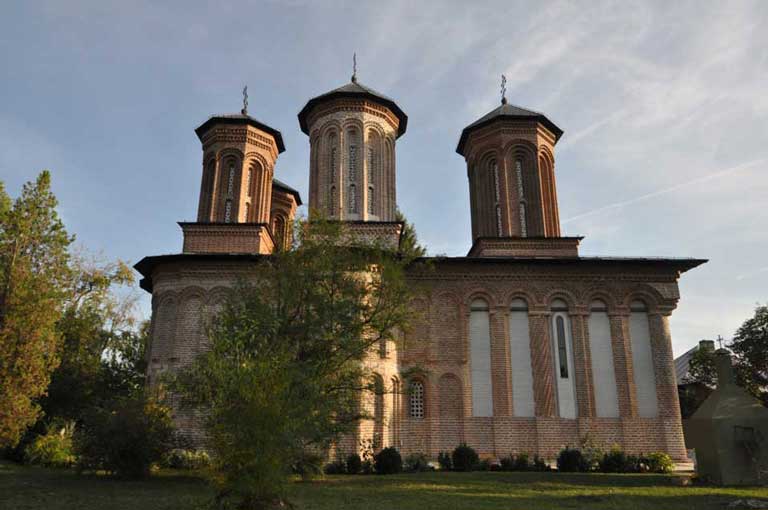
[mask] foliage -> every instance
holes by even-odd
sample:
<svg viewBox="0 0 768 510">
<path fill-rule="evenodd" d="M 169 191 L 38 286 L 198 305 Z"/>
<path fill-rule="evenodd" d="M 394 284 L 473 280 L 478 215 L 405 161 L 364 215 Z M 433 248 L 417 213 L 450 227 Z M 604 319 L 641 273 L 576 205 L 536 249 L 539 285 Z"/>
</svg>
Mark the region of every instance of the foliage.
<svg viewBox="0 0 768 510">
<path fill-rule="evenodd" d="M 645 458 L 645 462 L 650 472 L 655 473 L 670 473 L 675 469 L 675 465 L 671 458 L 668 454 L 661 452 L 655 452 L 650 454 Z"/>
<path fill-rule="evenodd" d="M 46 415 L 79 420 L 86 409 L 103 404 L 110 399 L 129 396 L 143 387 L 145 368 L 145 348 L 147 341 L 147 325 L 135 331 L 134 311 L 136 296 L 131 293 L 118 293 L 117 289 L 134 283 L 133 271 L 123 262 L 106 263 L 81 253 L 72 257 L 70 277 L 66 284 L 63 314 L 56 326 L 62 336 L 61 363 L 53 373 L 47 395 L 40 402 Z"/>
<path fill-rule="evenodd" d="M 464 443 L 455 448 L 452 453 L 451 460 L 453 469 L 457 471 L 471 471 L 475 469 L 479 462 L 479 457 L 476 451 L 472 448 Z"/>
<path fill-rule="evenodd" d="M 346 467 L 345 462 L 339 459 L 329 463 L 325 465 L 324 469 L 324 473 L 329 475 L 340 474 L 346 474 Z"/>
<path fill-rule="evenodd" d="M 83 418 L 82 424 L 75 433 L 75 447 L 78 458 L 78 469 L 91 471 L 102 470 L 114 475 L 127 478 L 138 478 L 148 476 L 152 465 L 161 461 L 174 445 L 174 431 L 169 409 L 142 395 L 119 399 L 109 402 L 109 406 L 90 408 Z"/>
<path fill-rule="evenodd" d="M 550 471 L 551 469 L 547 462 L 539 456 L 535 454 L 531 468 L 533 471 L 542 472 Z"/>
<path fill-rule="evenodd" d="M 162 459 L 162 466 L 173 469 L 188 470 L 197 470 L 209 467 L 211 463 L 210 457 L 206 451 L 192 449 L 174 448 L 165 454 Z"/>
<path fill-rule="evenodd" d="M 45 434 L 37 436 L 32 443 L 27 446 L 25 453 L 25 458 L 26 462 L 47 467 L 59 468 L 70 467 L 75 463 L 75 458 L 72 437 L 73 439 L 74 422 L 68 422 L 66 423 L 57 423 L 50 426 Z"/>
<path fill-rule="evenodd" d="M 407 472 L 420 472 L 429 471 L 432 469 L 427 458 L 425 454 L 421 453 L 413 453 L 406 456 L 404 463 L 404 470 Z"/>
<path fill-rule="evenodd" d="M 252 280 L 241 282 L 210 327 L 211 349 L 200 355 L 188 369 L 180 373 L 172 388 L 184 395 L 184 404 L 205 409 L 207 439 L 214 458 L 215 480 L 221 499 L 246 507 L 277 504 L 282 498 L 285 482 L 296 457 L 308 449 L 322 451 L 364 417 L 357 408 L 361 391 L 370 390 L 363 382 L 371 379 L 361 363 L 368 353 L 376 350 L 382 341 L 394 341 L 393 331 L 407 327 L 411 293 L 405 281 L 403 261 L 375 246 L 356 244 L 344 236 L 339 223 L 317 219 L 298 224 L 296 248 L 261 259 L 253 268 Z"/>
<path fill-rule="evenodd" d="M 394 474 L 402 472 L 403 468 L 403 462 L 400 454 L 395 447 L 387 447 L 378 452 L 374 457 L 374 467 L 377 474 Z"/>
<path fill-rule="evenodd" d="M 508 456 L 500 458 L 500 471 L 529 471 L 534 469 L 534 465 L 532 463 L 528 454 L 526 453 L 519 453 L 521 454 Z"/>
<path fill-rule="evenodd" d="M 453 469 L 452 458 L 450 452 L 442 451 L 438 455 L 438 461 L 441 470 L 449 471 Z"/>
<path fill-rule="evenodd" d="M 416 233 L 415 226 L 407 220 L 403 213 L 397 208 L 395 221 L 403 222 L 403 229 L 401 234 L 399 252 L 408 258 L 424 257 L 426 254 L 426 248 L 419 244 Z"/>
<path fill-rule="evenodd" d="M 557 459 L 557 469 L 561 472 L 585 472 L 589 471 L 589 464 L 579 449 L 575 448 L 566 447 L 559 452 Z"/>
<path fill-rule="evenodd" d="M 308 480 L 317 477 L 323 473 L 323 457 L 314 452 L 307 451 L 297 457 L 291 468 L 292 473 L 299 475 L 305 480 Z"/>
<path fill-rule="evenodd" d="M 628 468 L 627 455 L 615 444 L 610 450 L 603 455 L 598 467 L 599 471 L 605 473 L 618 473 L 627 472 Z"/>
<path fill-rule="evenodd" d="M 757 306 L 753 316 L 745 321 L 736 332 L 731 342 L 725 346 L 732 351 L 736 379 L 736 383 L 744 388 L 754 396 L 762 401 L 764 405 L 768 406 L 768 305 Z M 710 387 L 715 387 L 717 383 L 717 377 L 715 361 L 716 352 L 700 349 L 691 358 L 688 382 L 698 382 Z"/>
<path fill-rule="evenodd" d="M 44 170 L 34 183 L 27 183 L 23 186 L 21 194 L 12 204 L 0 182 L 0 446 L 14 446 L 28 427 L 35 423 L 40 415 L 40 406 L 34 401 L 45 393 L 52 372 L 59 363 L 60 334 L 56 331 L 56 322 L 60 316 L 64 285 L 68 277 L 68 248 L 73 239 L 68 235 L 56 212 L 57 201 L 50 189 L 50 173 Z"/>
<path fill-rule="evenodd" d="M 357 474 L 361 472 L 362 468 L 362 461 L 359 455 L 355 453 L 349 454 L 346 459 L 346 472 L 349 474 Z"/>
</svg>

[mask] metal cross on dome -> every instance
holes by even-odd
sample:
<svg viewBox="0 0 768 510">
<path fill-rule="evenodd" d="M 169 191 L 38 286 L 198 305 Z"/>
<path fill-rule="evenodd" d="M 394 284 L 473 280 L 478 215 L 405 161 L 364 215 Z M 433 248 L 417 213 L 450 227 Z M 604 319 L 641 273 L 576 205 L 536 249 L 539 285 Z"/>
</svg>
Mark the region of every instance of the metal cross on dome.
<svg viewBox="0 0 768 510">
<path fill-rule="evenodd" d="M 248 89 L 247 85 L 245 85 L 242 92 L 243 94 L 243 107 L 241 111 L 242 115 L 247 115 L 248 101 L 248 96 L 247 89 Z"/>
<path fill-rule="evenodd" d="M 506 84 L 507 80 L 505 75 L 503 73 L 501 76 L 501 101 L 502 105 L 507 103 L 506 96 Z"/>
<path fill-rule="evenodd" d="M 352 83 L 357 81 L 357 67 L 356 56 L 356 52 L 354 52 L 353 55 L 353 73 L 351 79 Z"/>
</svg>

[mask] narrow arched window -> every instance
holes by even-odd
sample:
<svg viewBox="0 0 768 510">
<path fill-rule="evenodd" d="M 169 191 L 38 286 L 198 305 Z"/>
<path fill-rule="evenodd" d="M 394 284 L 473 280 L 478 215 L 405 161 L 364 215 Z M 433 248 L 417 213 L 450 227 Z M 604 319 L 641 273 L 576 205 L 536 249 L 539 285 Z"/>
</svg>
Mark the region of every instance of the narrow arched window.
<svg viewBox="0 0 768 510">
<path fill-rule="evenodd" d="M 224 222 L 226 223 L 230 223 L 231 221 L 232 207 L 232 201 L 231 199 L 227 199 L 225 203 L 225 209 Z"/>
<path fill-rule="evenodd" d="M 328 141 L 330 147 L 329 154 L 329 175 L 331 182 L 335 182 L 336 178 L 337 164 L 337 145 L 336 138 L 335 134 L 331 134 Z"/>
<path fill-rule="evenodd" d="M 349 131 L 348 134 L 349 139 L 348 146 L 348 176 L 349 182 L 356 182 L 358 162 L 358 155 L 357 136 L 355 131 Z"/>
<path fill-rule="evenodd" d="M 561 418 L 576 418 L 575 387 L 572 374 L 573 369 L 572 354 L 572 344 L 570 324 L 567 304 L 559 298 L 552 302 L 551 334 L 553 338 L 553 358 L 556 375 L 556 382 L 558 397 L 559 411 Z"/>
<path fill-rule="evenodd" d="M 368 214 L 373 215 L 374 213 L 374 190 L 373 186 L 369 186 L 368 189 Z"/>
<path fill-rule="evenodd" d="M 470 306 L 470 322 L 469 326 L 470 340 L 470 371 L 472 390 L 472 416 L 479 417 L 493 417 L 491 365 L 490 320 L 488 303 L 482 299 L 474 299 Z"/>
<path fill-rule="evenodd" d="M 349 213 L 357 213 L 357 205 L 356 186 L 353 184 L 349 186 L 348 209 Z"/>
<path fill-rule="evenodd" d="M 374 147 L 368 147 L 368 157 L 367 180 L 370 186 L 372 185 L 374 177 L 375 157 Z"/>
<path fill-rule="evenodd" d="M 535 413 L 535 401 L 533 391 L 533 380 L 530 341 L 529 315 L 527 301 L 517 298 L 510 303 L 509 324 L 510 363 L 512 374 L 512 384 L 514 416 L 523 417 L 533 417 Z"/>
<path fill-rule="evenodd" d="M 498 236 L 502 236 L 502 220 L 501 215 L 500 194 L 499 171 L 497 162 L 495 159 L 490 162 L 490 169 L 492 174 L 494 191 L 496 226 Z"/>
<path fill-rule="evenodd" d="M 526 209 L 527 205 L 524 193 L 522 165 L 522 159 L 515 159 L 515 169 L 517 184 L 517 188 L 519 203 L 519 218 L 522 238 L 527 236 L 527 220 L 526 216 L 527 212 Z"/>
<path fill-rule="evenodd" d="M 247 196 L 249 197 L 252 195 L 251 188 L 253 176 L 253 167 L 249 167 L 247 174 L 246 184 Z"/>
<path fill-rule="evenodd" d="M 244 217 L 244 222 L 246 222 L 246 224 L 249 220 L 250 212 L 250 203 L 246 202 L 245 204 Z"/>
<path fill-rule="evenodd" d="M 409 416 L 412 418 L 420 419 L 424 418 L 424 384 L 420 381 L 412 381 L 409 388 Z"/>
<path fill-rule="evenodd" d="M 336 187 L 332 186 L 330 189 L 329 198 L 329 203 L 330 201 L 329 207 L 330 215 L 334 217 L 337 213 L 337 198 Z"/>
<path fill-rule="evenodd" d="M 588 322 L 589 341 L 596 416 L 614 418 L 619 417 L 618 400 L 614 366 L 610 319 L 606 302 L 599 300 L 593 300 L 590 305 L 590 312 Z"/>
<path fill-rule="evenodd" d="M 638 412 L 639 416 L 645 418 L 652 418 L 658 415 L 658 399 L 656 389 L 656 379 L 648 316 L 647 306 L 643 301 L 635 300 L 630 303 L 630 339 L 632 355 L 632 361 Z"/>
<path fill-rule="evenodd" d="M 235 164 L 233 160 L 230 160 L 228 166 L 227 196 L 232 196 L 233 192 L 235 176 Z"/>
</svg>

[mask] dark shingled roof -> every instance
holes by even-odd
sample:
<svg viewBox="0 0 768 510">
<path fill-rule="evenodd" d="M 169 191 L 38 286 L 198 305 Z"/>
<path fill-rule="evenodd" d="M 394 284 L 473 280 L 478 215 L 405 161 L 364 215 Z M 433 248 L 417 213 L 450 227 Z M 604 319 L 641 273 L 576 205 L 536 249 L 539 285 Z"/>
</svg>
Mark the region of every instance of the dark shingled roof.
<svg viewBox="0 0 768 510">
<path fill-rule="evenodd" d="M 240 114 L 221 114 L 212 116 L 197 128 L 195 130 L 198 137 L 202 141 L 203 134 L 211 128 L 215 124 L 246 125 L 250 125 L 267 133 L 274 137 L 279 153 L 285 152 L 285 148 L 281 133 L 277 130 L 269 126 L 246 114 L 238 113 Z"/>
<path fill-rule="evenodd" d="M 293 195 L 295 199 L 298 206 L 302 205 L 301 197 L 298 191 L 290 186 L 275 178 L 273 178 L 273 186 L 281 189 Z"/>
<path fill-rule="evenodd" d="M 471 132 L 487 125 L 498 119 L 503 118 L 517 120 L 536 120 L 540 122 L 552 132 L 555 136 L 556 142 L 562 136 L 563 131 L 543 114 L 504 102 L 500 106 L 464 128 L 456 149 L 457 153 L 464 155 L 464 147 Z"/>
<path fill-rule="evenodd" d="M 328 100 L 340 98 L 353 98 L 368 99 L 374 101 L 391 110 L 399 120 L 398 137 L 402 136 L 406 132 L 408 116 L 398 107 L 394 100 L 356 81 L 351 82 L 324 94 L 318 96 L 309 100 L 299 113 L 298 117 L 301 129 L 305 134 L 309 134 L 307 123 L 307 117 L 312 109 L 319 104 Z"/>
</svg>

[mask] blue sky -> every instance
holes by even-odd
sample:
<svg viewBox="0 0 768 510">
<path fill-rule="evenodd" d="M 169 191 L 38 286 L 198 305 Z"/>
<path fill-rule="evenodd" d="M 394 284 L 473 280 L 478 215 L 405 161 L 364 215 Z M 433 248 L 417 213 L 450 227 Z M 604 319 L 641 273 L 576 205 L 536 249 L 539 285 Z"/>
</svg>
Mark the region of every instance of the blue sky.
<svg viewBox="0 0 768 510">
<path fill-rule="evenodd" d="M 582 255 L 702 257 L 712 261 L 681 277 L 681 302 L 671 321 L 675 352 L 681 353 L 701 338 L 728 337 L 768 296 L 768 1 L 578 2 L 283 1 L 279 2 L 119 2 L 75 1 L 4 2 L 0 24 L 0 177 L 13 195 L 43 168 L 51 168 L 65 223 L 85 248 L 134 263 L 146 255 L 179 252 L 182 236 L 176 221 L 195 219 L 202 154 L 193 130 L 211 114 L 239 111 L 243 84 L 249 84 L 250 113 L 282 132 L 287 149 L 278 160 L 276 176 L 306 194 L 308 183 L 308 145 L 295 116 L 308 99 L 349 81 L 352 52 L 358 52 L 359 81 L 396 99 L 409 116 L 408 131 L 397 143 L 398 201 L 432 254 L 464 255 L 470 245 L 468 190 L 463 159 L 453 151 L 463 127 L 497 106 L 500 73 L 506 73 L 509 102 L 544 112 L 566 132 L 555 149 L 557 186 L 564 235 L 584 235 Z"/>
</svg>

